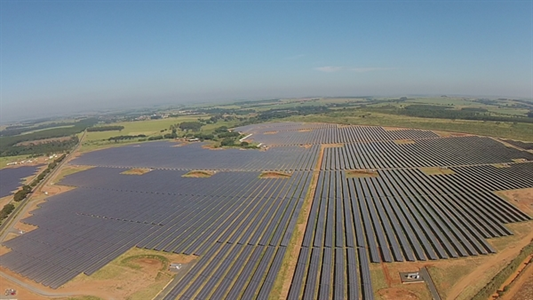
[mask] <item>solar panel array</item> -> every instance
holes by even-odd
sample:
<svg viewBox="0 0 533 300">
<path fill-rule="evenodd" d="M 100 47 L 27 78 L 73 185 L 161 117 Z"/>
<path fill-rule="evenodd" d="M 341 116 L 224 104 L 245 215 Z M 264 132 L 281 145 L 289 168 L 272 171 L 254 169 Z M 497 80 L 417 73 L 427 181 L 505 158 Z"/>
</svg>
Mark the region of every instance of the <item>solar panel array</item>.
<svg viewBox="0 0 533 300">
<path fill-rule="evenodd" d="M 175 147 L 175 143 L 157 142 L 107 149 L 86 154 L 74 160 L 72 164 L 97 166 L 68 176 L 60 183 L 76 189 L 51 197 L 23 221 L 39 228 L 4 243 L 12 251 L 0 257 L 0 265 L 50 287 L 57 288 L 80 273 L 91 274 L 134 246 L 177 253 L 199 255 L 199 259 L 164 299 L 267 299 L 280 269 L 313 177 L 317 174 L 316 187 L 291 284 L 288 299 L 373 299 L 373 294 L 369 263 L 444 259 L 487 254 L 495 251 L 485 239 L 512 234 L 503 224 L 529 220 L 528 216 L 492 192 L 497 190 L 533 187 L 533 156 L 529 153 L 506 147 L 492 139 L 479 137 L 439 137 L 432 132 L 421 130 L 386 130 L 379 127 L 339 126 L 327 124 L 279 123 L 246 126 L 238 129 L 271 146 L 267 151 L 230 149 L 221 151 L 205 150 L 200 143 Z M 262 169 L 292 172 L 291 178 L 259 179 Z M 454 174 L 428 176 L 418 167 L 447 166 Z M 211 178 L 182 178 L 187 170 L 216 170 Z M 346 171 L 355 169 L 377 169 L 370 177 L 353 177 Z M 140 175 L 120 174 L 127 168 L 151 168 L 150 172 Z M 319 168 L 315 170 L 320 153 L 324 153 Z M 399 139 L 409 139 L 408 143 L 395 143 Z"/>
<path fill-rule="evenodd" d="M 20 166 L 22 167 L 0 169 L 0 198 L 10 195 L 13 191 L 17 190 L 18 187 L 22 185 L 21 180 L 24 178 L 35 174 L 39 166 Z"/>
<path fill-rule="evenodd" d="M 195 143 L 177 147 L 178 144 L 170 142 L 153 142 L 101 150 L 88 153 L 74 160 L 72 164 L 125 168 L 136 167 L 178 170 L 189 170 L 193 169 L 238 171 L 281 170 L 309 170 L 313 168 L 319 150 L 319 146 L 308 148 L 298 146 L 288 147 L 279 147 L 265 151 L 233 149 L 213 150 L 203 148 L 203 143 Z"/>
</svg>

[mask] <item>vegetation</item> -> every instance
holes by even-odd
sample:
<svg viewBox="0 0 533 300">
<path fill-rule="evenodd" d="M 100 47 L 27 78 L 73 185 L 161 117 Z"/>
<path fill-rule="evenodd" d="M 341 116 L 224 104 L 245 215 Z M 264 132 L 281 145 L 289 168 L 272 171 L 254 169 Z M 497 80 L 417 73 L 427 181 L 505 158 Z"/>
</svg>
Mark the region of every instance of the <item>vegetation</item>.
<svg viewBox="0 0 533 300">
<path fill-rule="evenodd" d="M 72 136 L 81 132 L 87 128 L 95 124 L 98 120 L 90 118 L 78 121 L 71 127 L 61 127 L 38 131 L 35 131 L 31 133 L 0 137 L 0 156 L 7 156 L 26 155 L 30 154 L 35 155 L 41 155 L 48 152 L 55 152 L 67 150 L 78 142 L 77 138 L 73 137 L 66 141 L 51 141 L 37 142 L 40 140 L 49 140 L 51 139 Z M 21 145 L 22 142 L 34 142 Z"/>
<path fill-rule="evenodd" d="M 128 135 L 114 136 L 109 138 L 109 139 L 107 140 L 116 142 L 124 140 L 129 140 L 141 138 L 146 138 L 147 136 L 143 134 L 138 134 L 140 135 Z"/>
<path fill-rule="evenodd" d="M 475 300 L 487 299 L 491 297 L 498 289 L 517 269 L 520 265 L 529 255 L 533 254 L 533 239 L 527 246 L 523 248 L 519 254 L 492 279 L 489 283 L 478 292 L 472 299 Z M 498 293 L 502 295 L 502 292 Z"/>
<path fill-rule="evenodd" d="M 110 125 L 108 126 L 103 126 L 91 127 L 87 128 L 88 133 L 89 132 L 108 131 L 120 131 L 124 129 L 124 126 L 120 126 L 116 125 L 114 126 Z"/>
<path fill-rule="evenodd" d="M 15 206 L 13 204 L 9 203 L 5 205 L 4 205 L 3 209 L 0 212 L 0 221 L 6 218 L 15 208 Z"/>
</svg>

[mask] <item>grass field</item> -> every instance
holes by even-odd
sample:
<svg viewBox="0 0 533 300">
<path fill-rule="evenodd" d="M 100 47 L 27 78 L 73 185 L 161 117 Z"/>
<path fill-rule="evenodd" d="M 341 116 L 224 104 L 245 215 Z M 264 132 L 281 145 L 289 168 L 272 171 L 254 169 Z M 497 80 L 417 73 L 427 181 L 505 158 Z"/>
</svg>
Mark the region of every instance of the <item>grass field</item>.
<svg viewBox="0 0 533 300">
<path fill-rule="evenodd" d="M 483 121 L 457 120 L 411 117 L 378 113 L 366 113 L 362 111 L 351 112 L 351 113 L 341 111 L 327 114 L 302 116 L 292 116 L 278 121 L 313 122 L 319 122 L 359 125 L 394 127 L 434 130 L 469 133 L 479 135 L 515 139 L 525 141 L 533 141 L 533 124 L 527 123 L 519 123 Z"/>
</svg>

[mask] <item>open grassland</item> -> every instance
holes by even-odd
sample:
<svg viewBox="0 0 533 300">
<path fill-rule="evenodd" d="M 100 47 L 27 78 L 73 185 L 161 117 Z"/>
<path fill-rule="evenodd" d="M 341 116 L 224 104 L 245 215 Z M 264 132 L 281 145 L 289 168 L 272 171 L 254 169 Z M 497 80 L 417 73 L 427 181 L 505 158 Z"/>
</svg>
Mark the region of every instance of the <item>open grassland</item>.
<svg viewBox="0 0 533 300">
<path fill-rule="evenodd" d="M 318 115 L 298 116 L 292 116 L 282 121 L 308 122 L 340 123 L 343 124 L 362 125 L 409 128 L 468 133 L 485 136 L 490 136 L 528 141 L 533 141 L 533 124 L 529 123 L 519 123 L 484 121 L 456 120 L 429 118 L 423 118 L 394 115 L 379 113 L 366 113 L 359 110 L 354 112 L 338 112 Z"/>
<path fill-rule="evenodd" d="M 134 247 L 123 254 L 101 269 L 89 276 L 81 274 L 65 285 L 61 290 L 66 292 L 73 290 L 83 294 L 104 299 L 132 299 L 130 300 L 152 299 L 163 289 L 174 276 L 168 269 L 170 263 L 190 263 L 197 257 L 143 249 Z"/>
</svg>

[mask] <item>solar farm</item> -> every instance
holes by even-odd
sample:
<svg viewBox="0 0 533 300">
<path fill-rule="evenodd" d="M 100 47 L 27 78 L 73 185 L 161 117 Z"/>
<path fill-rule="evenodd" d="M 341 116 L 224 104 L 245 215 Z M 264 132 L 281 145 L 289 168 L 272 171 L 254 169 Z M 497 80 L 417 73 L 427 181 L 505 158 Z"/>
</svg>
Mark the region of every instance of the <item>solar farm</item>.
<svg viewBox="0 0 533 300">
<path fill-rule="evenodd" d="M 38 228 L 3 243 L 10 251 L 0 256 L 0 265 L 35 282 L 54 289 L 61 287 L 80 274 L 91 275 L 133 247 L 196 256 L 196 262 L 166 294 L 163 299 L 269 299 L 283 264 L 291 254 L 287 248 L 296 240 L 298 253 L 288 278 L 290 282 L 286 297 L 290 299 L 374 299 L 371 264 L 447 260 L 493 254 L 497 250 L 486 240 L 512 235 L 506 224 L 530 221 L 530 216 L 493 192 L 497 191 L 533 188 L 533 154 L 506 145 L 488 137 L 464 135 L 441 136 L 431 131 L 312 123 L 269 123 L 241 127 L 234 129 L 248 136 L 246 140 L 262 145 L 262 150 L 223 149 L 219 150 L 206 149 L 201 143 L 150 142 L 89 152 L 71 161 L 71 165 L 94 166 L 89 169 L 66 176 L 59 184 L 76 188 L 50 197 L 22 221 Z M 209 178 L 193 178 L 185 176 L 189 171 L 210 171 Z M 299 220 L 304 220 L 302 237 L 293 239 Z M 147 169 L 146 174 L 128 175 L 124 172 L 135 168 Z M 278 172 L 287 176 L 261 176 L 266 172 Z"/>
</svg>

